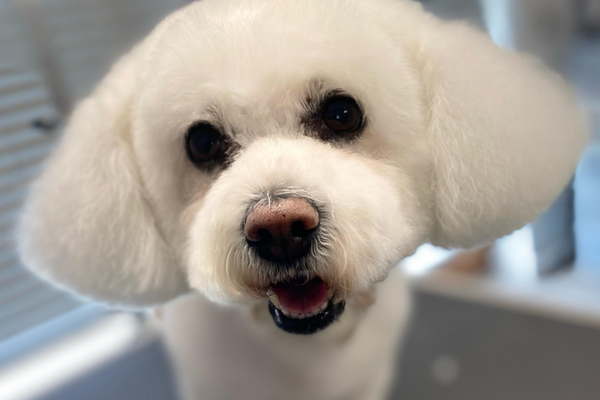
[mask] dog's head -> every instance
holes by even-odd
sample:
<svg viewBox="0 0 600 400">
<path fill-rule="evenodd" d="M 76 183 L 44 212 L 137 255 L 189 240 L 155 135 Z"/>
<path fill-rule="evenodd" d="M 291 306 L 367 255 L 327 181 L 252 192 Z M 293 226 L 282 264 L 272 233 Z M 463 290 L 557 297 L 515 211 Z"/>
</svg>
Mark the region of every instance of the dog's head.
<svg viewBox="0 0 600 400">
<path fill-rule="evenodd" d="M 21 226 L 22 255 L 27 264 L 42 275 L 93 298 L 125 304 L 146 305 L 166 301 L 192 288 L 217 301 L 248 301 L 269 296 L 272 316 L 280 328 L 308 334 L 325 327 L 343 311 L 344 301 L 385 278 L 389 267 L 425 242 L 448 247 L 470 246 L 502 236 L 532 220 L 544 210 L 570 179 L 585 139 L 585 126 L 561 80 L 529 61 L 496 48 L 484 35 L 462 25 L 444 23 L 425 13 L 416 3 L 382 0 L 209 0 L 193 4 L 169 17 L 140 45 L 120 61 L 94 93 L 77 107 L 67 130 L 28 202 Z"/>
</svg>

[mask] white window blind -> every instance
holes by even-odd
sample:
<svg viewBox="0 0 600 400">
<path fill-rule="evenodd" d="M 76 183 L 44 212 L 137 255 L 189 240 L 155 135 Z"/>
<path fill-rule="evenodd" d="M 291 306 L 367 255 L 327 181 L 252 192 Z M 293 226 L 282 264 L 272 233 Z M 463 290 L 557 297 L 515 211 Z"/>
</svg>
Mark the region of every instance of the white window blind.
<svg viewBox="0 0 600 400">
<path fill-rule="evenodd" d="M 82 302 L 35 277 L 20 264 L 17 254 L 14 232 L 15 224 L 29 184 L 39 172 L 41 164 L 54 144 L 59 133 L 40 128 L 33 125 L 51 126 L 54 122 L 64 118 L 59 111 L 68 112 L 76 101 L 87 94 L 106 72 L 115 58 L 143 36 L 164 16 L 183 4 L 178 0 L 0 0 L 0 340 L 16 334 L 79 306 Z"/>
<path fill-rule="evenodd" d="M 58 113 L 40 73 L 35 67 L 35 51 L 19 13 L 12 2 L 1 0 L 0 5 L 0 340 L 38 323 L 76 307 L 78 302 L 68 295 L 49 286 L 35 277 L 20 265 L 15 247 L 14 230 L 19 210 L 27 192 L 27 186 L 38 172 L 40 164 L 52 146 L 55 138 L 33 127 L 31 123 L 37 119 L 56 120 Z"/>
</svg>

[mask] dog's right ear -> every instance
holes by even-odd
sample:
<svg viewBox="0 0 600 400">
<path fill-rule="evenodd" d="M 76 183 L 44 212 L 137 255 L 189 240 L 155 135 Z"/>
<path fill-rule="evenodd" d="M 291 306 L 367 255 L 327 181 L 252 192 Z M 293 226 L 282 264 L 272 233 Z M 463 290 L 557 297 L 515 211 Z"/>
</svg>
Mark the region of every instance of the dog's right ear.
<svg viewBox="0 0 600 400">
<path fill-rule="evenodd" d="M 576 100 L 563 80 L 529 57 L 511 53 L 498 47 L 484 34 L 463 24 L 442 22 L 430 16 L 424 16 L 416 58 L 423 83 L 423 105 L 427 118 L 427 138 L 433 159 L 431 187 L 435 197 L 435 223 L 430 238 L 433 244 L 448 247 L 471 247 L 508 234 L 532 221 L 550 205 L 572 178 L 588 133 L 586 121 L 578 109 Z"/>
<path fill-rule="evenodd" d="M 19 233 L 21 257 L 27 266 L 45 278 L 92 298 L 117 304 L 141 306 L 164 302 L 186 291 L 187 287 L 185 276 L 161 234 L 142 183 L 133 151 L 130 128 L 132 111 L 139 91 L 148 46 L 148 39 L 117 63 L 92 95 L 78 105 L 58 146 L 48 161 L 43 174 L 33 187 L 21 220 Z"/>
</svg>

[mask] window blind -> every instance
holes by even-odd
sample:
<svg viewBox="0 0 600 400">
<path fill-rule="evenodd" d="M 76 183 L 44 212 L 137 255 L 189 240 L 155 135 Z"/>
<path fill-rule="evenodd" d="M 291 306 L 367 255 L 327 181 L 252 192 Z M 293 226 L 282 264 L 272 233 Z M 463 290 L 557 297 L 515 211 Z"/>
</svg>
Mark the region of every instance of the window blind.
<svg viewBox="0 0 600 400">
<path fill-rule="evenodd" d="M 56 119 L 58 114 L 40 73 L 35 67 L 35 50 L 27 34 L 26 28 L 13 2 L 0 0 L 0 340 L 78 306 L 78 300 L 44 283 L 22 267 L 17 256 L 14 234 L 15 224 L 23 201 L 27 193 L 27 186 L 39 171 L 40 164 L 54 143 L 55 138 L 33 127 L 31 123 L 37 119 Z"/>
<path fill-rule="evenodd" d="M 96 85 L 116 58 L 151 30 L 153 26 L 169 12 L 183 4 L 177 0 L 125 0 L 117 2 L 109 0 L 0 0 L 0 340 L 16 334 L 80 306 L 81 301 L 37 278 L 21 265 L 16 251 L 15 226 L 28 186 L 40 171 L 41 164 L 55 143 L 58 132 L 48 132 L 47 128 L 62 117 L 59 111 L 67 111 Z"/>
</svg>

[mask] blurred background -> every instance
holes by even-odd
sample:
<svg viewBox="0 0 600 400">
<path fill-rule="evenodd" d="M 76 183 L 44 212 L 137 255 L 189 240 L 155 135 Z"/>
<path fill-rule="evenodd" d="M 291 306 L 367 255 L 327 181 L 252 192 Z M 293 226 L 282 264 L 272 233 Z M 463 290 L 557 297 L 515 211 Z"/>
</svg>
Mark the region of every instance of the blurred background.
<svg viewBox="0 0 600 400">
<path fill-rule="evenodd" d="M 402 265 L 410 275 L 416 291 L 415 317 L 402 350 L 401 369 L 393 397 L 405 400 L 435 399 L 454 400 L 600 399 L 600 123 L 600 0 L 421 0 L 425 7 L 443 18 L 465 20 L 489 32 L 498 44 L 514 51 L 529 52 L 560 73 L 573 85 L 595 133 L 571 185 L 541 219 L 487 248 L 452 253 L 426 245 Z M 58 137 L 65 119 L 76 102 L 90 92 L 116 59 L 151 30 L 165 15 L 187 3 L 183 0 L 0 0 L 0 399 L 129 399 L 177 399 L 170 368 L 156 328 L 147 314 L 119 312 L 79 300 L 35 278 L 20 265 L 15 251 L 14 224 L 29 184 Z"/>
</svg>

